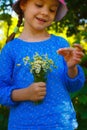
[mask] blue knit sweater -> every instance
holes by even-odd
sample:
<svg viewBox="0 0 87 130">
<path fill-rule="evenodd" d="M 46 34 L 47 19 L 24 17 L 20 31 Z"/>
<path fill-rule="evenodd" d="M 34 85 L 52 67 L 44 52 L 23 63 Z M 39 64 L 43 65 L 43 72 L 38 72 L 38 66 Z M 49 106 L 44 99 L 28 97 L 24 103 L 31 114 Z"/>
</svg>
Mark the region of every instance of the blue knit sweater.
<svg viewBox="0 0 87 130">
<path fill-rule="evenodd" d="M 10 108 L 10 113 L 9 117 L 8 130 L 74 130 L 77 126 L 76 116 L 69 94 L 70 92 L 74 92 L 80 89 L 81 89 L 84 84 L 85 77 L 82 68 L 78 65 L 77 64 L 78 70 L 78 75 L 74 78 L 72 78 L 68 77 L 67 72 L 67 66 L 65 61 L 64 60 L 63 56 L 57 54 L 57 49 L 65 47 L 69 47 L 69 45 L 66 40 L 61 37 L 50 35 L 52 36 L 48 39 L 43 41 L 35 42 L 29 42 L 23 41 L 17 38 L 7 44 L 2 50 L 0 57 L 0 104 L 7 106 Z M 15 102 L 11 100 L 11 92 L 15 89 L 25 88 L 32 84 L 34 82 L 34 78 L 32 74 L 30 73 L 28 68 L 24 65 L 23 58 L 27 56 L 31 57 L 32 58 L 35 53 L 37 51 L 40 55 L 44 54 L 48 54 L 48 57 L 52 59 L 57 67 L 57 68 L 48 73 L 47 77 L 47 81 L 46 84 L 47 92 L 46 96 L 41 104 L 37 105 L 34 102 L 28 101 Z"/>
</svg>

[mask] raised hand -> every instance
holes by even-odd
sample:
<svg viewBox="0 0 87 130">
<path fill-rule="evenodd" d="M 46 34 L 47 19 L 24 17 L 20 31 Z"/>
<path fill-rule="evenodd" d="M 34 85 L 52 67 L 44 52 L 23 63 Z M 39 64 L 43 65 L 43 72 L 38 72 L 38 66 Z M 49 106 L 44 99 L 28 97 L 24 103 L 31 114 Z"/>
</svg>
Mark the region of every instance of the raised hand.
<svg viewBox="0 0 87 130">
<path fill-rule="evenodd" d="M 83 51 L 81 50 L 83 50 L 81 46 L 82 45 L 76 44 L 74 44 L 74 47 L 64 48 L 59 49 L 58 52 L 60 55 L 64 56 L 64 58 L 67 63 L 68 68 L 71 68 L 75 66 L 75 65 L 80 63 L 81 61 L 81 59 L 84 55 Z"/>
</svg>

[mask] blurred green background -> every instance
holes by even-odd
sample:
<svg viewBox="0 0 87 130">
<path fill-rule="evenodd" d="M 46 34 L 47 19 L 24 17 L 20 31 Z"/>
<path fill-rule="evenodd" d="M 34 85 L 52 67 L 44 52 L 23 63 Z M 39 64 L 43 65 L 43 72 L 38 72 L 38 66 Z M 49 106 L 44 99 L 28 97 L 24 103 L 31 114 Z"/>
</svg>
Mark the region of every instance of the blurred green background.
<svg viewBox="0 0 87 130">
<path fill-rule="evenodd" d="M 68 12 L 66 16 L 60 21 L 62 22 L 55 23 L 53 22 L 52 26 L 48 28 L 48 31 L 53 34 L 62 36 L 67 39 L 71 46 L 75 43 L 81 44 L 83 48 L 85 55 L 82 60 L 80 64 L 83 68 L 85 74 L 86 80 L 83 88 L 79 91 L 70 95 L 72 99 L 77 115 L 77 119 L 79 124 L 78 130 L 87 130 L 87 0 L 76 0 L 74 1 L 70 0 L 66 0 L 68 8 Z M 0 50 L 3 48 L 6 43 L 6 41 L 7 37 L 11 34 L 16 26 L 18 17 L 17 16 L 13 10 L 12 12 L 12 5 L 14 1 L 12 0 L 1 0 L 0 3 Z M 8 119 L 9 109 L 1 105 L 0 106 L 0 130 L 7 130 Z M 21 26 L 18 33 L 17 32 L 16 38 L 20 34 L 23 28 L 23 25 L 21 25 Z"/>
</svg>

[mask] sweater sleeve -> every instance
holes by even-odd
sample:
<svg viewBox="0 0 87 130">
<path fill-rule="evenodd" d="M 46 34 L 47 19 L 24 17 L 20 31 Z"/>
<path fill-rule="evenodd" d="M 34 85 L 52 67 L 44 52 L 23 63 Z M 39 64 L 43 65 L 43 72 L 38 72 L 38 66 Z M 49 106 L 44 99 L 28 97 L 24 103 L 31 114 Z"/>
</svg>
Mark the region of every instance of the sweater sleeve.
<svg viewBox="0 0 87 130">
<path fill-rule="evenodd" d="M 85 78 L 84 72 L 81 66 L 79 65 L 77 65 L 78 71 L 78 75 L 76 77 L 72 78 L 69 77 L 67 73 L 68 71 L 67 65 L 66 67 L 65 65 L 64 75 L 63 79 L 66 87 L 69 92 L 74 92 L 79 90 L 84 86 Z"/>
<path fill-rule="evenodd" d="M 10 107 L 18 104 L 18 102 L 16 102 L 12 101 L 11 96 L 11 94 L 14 89 L 18 89 L 17 86 L 16 87 L 13 83 L 12 74 L 14 66 L 14 64 L 11 54 L 9 42 L 2 50 L 0 56 L 0 104 Z"/>
<path fill-rule="evenodd" d="M 63 84 L 64 82 L 65 86 L 69 92 L 74 92 L 79 90 L 80 89 L 84 86 L 85 78 L 84 72 L 81 66 L 79 65 L 77 65 L 78 71 L 78 75 L 76 77 L 72 78 L 69 77 L 67 72 L 68 72 L 67 64 L 66 63 L 63 57 L 61 58 L 63 58 L 64 72 L 62 76 Z M 68 47 L 70 47 L 69 43 L 64 39 L 62 37 L 61 44 L 61 48 Z"/>
</svg>

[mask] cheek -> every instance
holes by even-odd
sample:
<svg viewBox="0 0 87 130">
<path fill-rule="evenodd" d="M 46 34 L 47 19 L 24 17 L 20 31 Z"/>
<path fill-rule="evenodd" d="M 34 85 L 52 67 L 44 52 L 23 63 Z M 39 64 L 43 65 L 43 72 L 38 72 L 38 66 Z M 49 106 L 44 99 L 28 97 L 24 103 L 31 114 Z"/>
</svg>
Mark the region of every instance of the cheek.
<svg viewBox="0 0 87 130">
<path fill-rule="evenodd" d="M 25 9 L 24 16 L 25 18 L 29 18 L 31 15 L 31 11 L 27 9 L 26 11 Z"/>
<path fill-rule="evenodd" d="M 31 9 L 27 9 L 24 13 L 26 17 L 27 16 L 31 17 L 32 15 L 32 18 L 35 14 L 36 16 L 37 10 L 33 10 L 33 8 L 29 8 Z"/>
<path fill-rule="evenodd" d="M 56 16 L 56 14 L 52 14 L 54 15 L 50 15 L 50 20 L 53 21 L 54 21 L 54 20 Z"/>
</svg>

